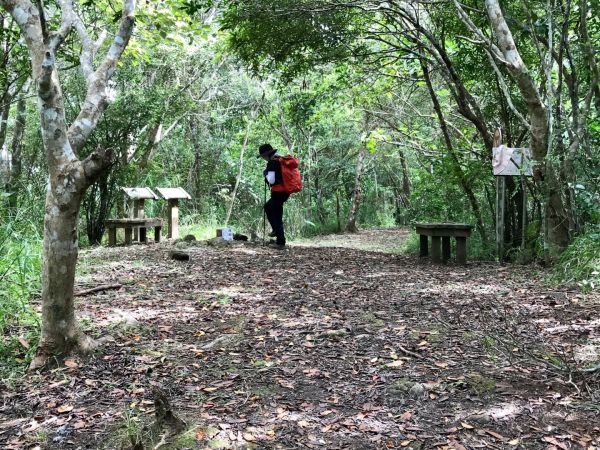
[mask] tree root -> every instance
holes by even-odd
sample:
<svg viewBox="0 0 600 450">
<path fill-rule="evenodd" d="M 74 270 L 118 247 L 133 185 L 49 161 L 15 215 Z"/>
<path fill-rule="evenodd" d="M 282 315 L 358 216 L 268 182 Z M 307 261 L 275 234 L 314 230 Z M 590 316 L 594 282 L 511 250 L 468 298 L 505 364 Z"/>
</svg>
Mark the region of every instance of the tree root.
<svg viewBox="0 0 600 450">
<path fill-rule="evenodd" d="M 61 360 L 68 356 L 76 354 L 88 354 L 93 352 L 103 345 L 109 342 L 114 342 L 114 338 L 110 336 L 105 336 L 98 339 L 94 339 L 87 335 L 82 331 L 78 330 L 66 341 L 68 345 L 64 349 L 59 349 L 54 343 L 41 341 L 38 347 L 36 355 L 31 362 L 28 371 L 30 372 L 44 369 L 52 363 L 56 362 L 58 357 Z"/>
</svg>

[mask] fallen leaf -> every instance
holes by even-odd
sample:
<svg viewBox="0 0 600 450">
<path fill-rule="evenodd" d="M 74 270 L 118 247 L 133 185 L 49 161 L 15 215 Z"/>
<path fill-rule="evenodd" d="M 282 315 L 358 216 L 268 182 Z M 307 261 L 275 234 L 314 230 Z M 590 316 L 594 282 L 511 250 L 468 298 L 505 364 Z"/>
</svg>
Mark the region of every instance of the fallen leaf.
<svg viewBox="0 0 600 450">
<path fill-rule="evenodd" d="M 473 426 L 466 422 L 461 422 L 461 426 L 466 429 L 474 429 L 474 426 Z"/>
<path fill-rule="evenodd" d="M 69 368 L 76 368 L 78 367 L 78 363 L 71 359 L 68 359 L 64 361 L 64 365 Z"/>
<path fill-rule="evenodd" d="M 81 429 L 86 427 L 86 423 L 82 420 L 79 420 L 73 424 L 73 427 L 76 429 Z"/>
<path fill-rule="evenodd" d="M 203 391 L 208 392 L 210 393 L 215 391 L 219 389 L 215 387 L 207 387 L 202 389 Z"/>
<path fill-rule="evenodd" d="M 484 432 L 492 436 L 501 441 L 505 441 L 506 439 L 505 437 L 491 430 L 487 429 L 483 429 Z"/>
<path fill-rule="evenodd" d="M 520 442 L 520 438 L 515 438 L 517 439 L 514 439 L 508 442 L 509 445 L 515 446 L 519 444 Z"/>
<path fill-rule="evenodd" d="M 401 367 L 404 363 L 402 360 L 396 360 L 392 362 L 386 364 L 386 367 L 393 368 L 397 368 Z"/>
<path fill-rule="evenodd" d="M 244 432 L 243 435 L 244 440 L 248 441 L 249 442 L 254 442 L 256 441 L 256 437 L 252 434 L 248 432 Z"/>
<path fill-rule="evenodd" d="M 21 344 L 25 349 L 29 349 L 30 348 L 30 344 L 28 342 L 24 337 L 20 336 L 18 339 Z"/>
<path fill-rule="evenodd" d="M 301 420 L 297 422 L 297 425 L 302 428 L 306 428 L 309 427 L 310 424 L 305 420 Z"/>
<path fill-rule="evenodd" d="M 62 405 L 55 409 L 59 413 L 64 413 L 72 411 L 74 407 L 72 405 L 64 404 L 66 405 Z"/>
<path fill-rule="evenodd" d="M 407 411 L 400 415 L 399 420 L 404 422 L 410 420 L 412 416 L 412 412 L 411 411 Z"/>
<path fill-rule="evenodd" d="M 195 436 L 197 441 L 201 441 L 205 439 L 206 438 L 206 434 L 202 431 L 198 431 Z"/>
</svg>

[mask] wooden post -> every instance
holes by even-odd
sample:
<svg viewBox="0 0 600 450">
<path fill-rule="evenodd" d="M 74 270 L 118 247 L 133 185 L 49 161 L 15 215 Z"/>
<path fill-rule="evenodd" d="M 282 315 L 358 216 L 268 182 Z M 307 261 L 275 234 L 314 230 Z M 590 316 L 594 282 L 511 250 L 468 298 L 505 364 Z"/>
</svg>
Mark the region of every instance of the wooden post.
<svg viewBox="0 0 600 450">
<path fill-rule="evenodd" d="M 160 242 L 161 232 L 161 230 L 162 226 L 155 226 L 154 228 L 154 232 L 155 242 L 158 243 Z"/>
<path fill-rule="evenodd" d="M 134 200 L 133 213 L 133 218 L 145 218 L 145 212 L 144 207 L 145 203 L 145 199 L 138 199 Z M 144 228 L 144 238 L 140 235 L 142 234 L 141 227 L 134 227 L 134 235 L 133 237 L 134 241 L 145 242 L 145 237 L 146 233 Z"/>
<path fill-rule="evenodd" d="M 527 188 L 524 176 L 521 176 L 522 201 L 522 237 L 521 248 L 523 251 L 526 247 L 527 227 L 527 209 L 528 211 L 527 204 Z"/>
<path fill-rule="evenodd" d="M 125 245 L 131 245 L 132 241 L 132 225 L 131 227 L 130 225 L 125 227 Z"/>
<path fill-rule="evenodd" d="M 169 204 L 169 224 L 168 238 L 173 239 L 178 239 L 179 235 L 179 203 L 178 199 L 170 199 L 168 204 Z"/>
<path fill-rule="evenodd" d="M 466 265 L 466 242 L 467 238 L 465 237 L 456 237 L 457 248 L 456 249 L 456 257 L 457 263 L 461 264 L 462 265 Z"/>
<path fill-rule="evenodd" d="M 450 237 L 448 236 L 443 236 L 442 239 L 442 260 L 443 262 L 447 262 L 450 258 L 451 248 L 450 241 Z"/>
<path fill-rule="evenodd" d="M 496 244 L 497 254 L 499 261 L 503 261 L 504 257 L 505 213 L 506 181 L 504 176 L 497 176 L 496 179 Z"/>
<path fill-rule="evenodd" d="M 109 240 L 108 245 L 112 247 L 112 246 L 116 246 L 116 234 L 117 230 L 116 227 L 109 227 L 108 230 L 108 236 Z"/>
<path fill-rule="evenodd" d="M 420 235 L 420 257 L 427 257 L 429 253 L 428 248 L 428 237 L 429 236 L 421 234 L 423 235 Z"/>
<path fill-rule="evenodd" d="M 432 236 L 432 242 L 431 253 L 432 261 L 436 263 L 442 262 L 441 261 L 441 237 L 439 236 Z"/>
</svg>

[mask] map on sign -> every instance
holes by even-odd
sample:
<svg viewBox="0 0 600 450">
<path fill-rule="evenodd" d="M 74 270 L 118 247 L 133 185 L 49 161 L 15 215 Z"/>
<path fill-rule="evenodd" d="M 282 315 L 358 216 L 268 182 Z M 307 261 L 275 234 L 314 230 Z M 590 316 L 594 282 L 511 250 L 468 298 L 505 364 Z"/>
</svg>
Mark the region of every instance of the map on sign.
<svg viewBox="0 0 600 450">
<path fill-rule="evenodd" d="M 532 176 L 531 154 L 529 148 L 511 148 L 502 145 L 493 148 L 493 161 L 492 159 L 493 173 L 496 176 L 518 176 L 523 175 L 528 176 Z"/>
</svg>

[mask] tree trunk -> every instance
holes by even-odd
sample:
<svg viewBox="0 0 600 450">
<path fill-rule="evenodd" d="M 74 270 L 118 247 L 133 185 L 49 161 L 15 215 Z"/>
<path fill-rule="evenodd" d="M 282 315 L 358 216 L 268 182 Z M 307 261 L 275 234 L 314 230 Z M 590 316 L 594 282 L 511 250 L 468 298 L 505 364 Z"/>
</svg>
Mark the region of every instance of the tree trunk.
<svg viewBox="0 0 600 450">
<path fill-rule="evenodd" d="M 11 146 L 11 151 L 12 163 L 7 192 L 10 194 L 9 201 L 9 206 L 12 211 L 18 206 L 18 195 L 19 187 L 22 171 L 22 145 L 25 128 L 26 112 L 26 104 L 24 94 L 21 92 L 17 105 L 17 111 Z"/>
<path fill-rule="evenodd" d="M 238 189 L 243 172 L 244 157 L 244 153 L 247 145 L 252 121 L 248 119 L 244 140 L 242 146 L 240 150 L 239 169 L 233 191 L 231 195 L 231 200 L 226 216 L 224 225 L 227 226 L 231 217 L 237 194 Z"/>
<path fill-rule="evenodd" d="M 548 263 L 555 260 L 566 247 L 570 241 L 568 216 L 563 199 L 557 172 L 548 153 L 549 127 L 548 112 L 542 101 L 539 90 L 521 57 L 499 4 L 498 0 L 484 0 L 491 25 L 499 45 L 496 56 L 504 61 L 511 75 L 514 79 L 519 89 L 522 98 L 528 109 L 530 125 L 530 142 L 533 159 L 540 163 L 535 170 L 535 176 L 544 193 L 544 241 L 545 257 Z"/>
<path fill-rule="evenodd" d="M 0 112 L 0 149 L 2 149 L 4 145 L 6 137 L 8 125 L 8 121 L 11 104 L 13 98 L 11 94 L 7 92 L 0 100 L 2 103 L 2 108 Z"/>
<path fill-rule="evenodd" d="M 78 244 L 77 227 L 82 193 L 80 188 L 58 201 L 55 187 L 49 189 L 46 200 L 46 209 L 44 231 L 43 265 L 42 280 L 42 328 L 37 363 L 43 363 L 49 355 L 67 354 L 75 350 L 86 350 L 90 349 L 92 341 L 81 332 L 76 321 L 74 311 L 74 287 L 75 271 L 78 253 Z"/>
<path fill-rule="evenodd" d="M 477 229 L 485 246 L 487 242 L 487 235 L 481 212 L 481 208 L 461 166 L 453 146 L 448 126 L 433 86 L 425 60 L 422 57 L 420 60 L 423 73 L 433 105 L 435 111 L 438 118 L 446 146 L 454 165 L 454 169 L 459 179 L 459 182 L 471 206 L 474 217 L 475 215 Z"/>
<path fill-rule="evenodd" d="M 80 331 L 75 320 L 73 290 L 78 249 L 77 229 L 80 205 L 86 189 L 109 164 L 112 157 L 111 152 L 97 150 L 81 161 L 76 155 L 81 151 L 97 125 L 108 104 L 106 95 L 107 85 L 128 42 L 133 30 L 135 0 L 124 0 L 120 26 L 102 61 L 94 68 L 94 58 L 102 44 L 101 40 L 94 42 L 90 37 L 80 16 L 75 13 L 72 0 L 59 0 L 61 27 L 56 31 L 49 33 L 43 15 L 44 10 L 35 6 L 28 0 L 0 0 L 0 5 L 10 13 L 18 24 L 28 49 L 37 96 L 42 138 L 48 166 L 49 184 L 46 200 L 42 270 L 42 326 L 38 352 L 29 369 L 35 369 L 45 364 L 49 355 L 64 355 L 74 350 L 88 350 L 91 346 L 91 340 Z M 60 45 L 66 40 L 72 29 L 76 30 L 82 45 L 80 60 L 87 87 L 87 93 L 80 112 L 70 127 L 67 126 L 63 97 L 56 58 Z"/>
<path fill-rule="evenodd" d="M 362 191 L 362 186 L 361 186 L 364 169 L 364 163 L 367 151 L 365 146 L 361 145 L 358 153 L 356 165 L 355 183 L 352 198 L 352 202 L 350 210 L 349 217 L 346 227 L 346 231 L 354 233 L 358 232 L 357 219 L 361 203 Z"/>
<path fill-rule="evenodd" d="M 402 183 L 402 198 L 401 196 L 402 205 L 407 209 L 410 205 L 410 197 L 411 193 L 410 176 L 406 159 L 406 157 L 403 151 L 399 151 L 400 160 L 402 169 L 402 176 L 403 174 Z"/>
</svg>

